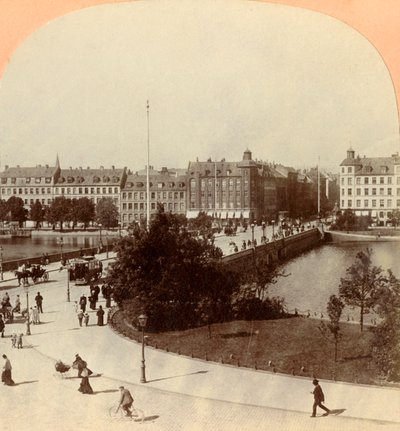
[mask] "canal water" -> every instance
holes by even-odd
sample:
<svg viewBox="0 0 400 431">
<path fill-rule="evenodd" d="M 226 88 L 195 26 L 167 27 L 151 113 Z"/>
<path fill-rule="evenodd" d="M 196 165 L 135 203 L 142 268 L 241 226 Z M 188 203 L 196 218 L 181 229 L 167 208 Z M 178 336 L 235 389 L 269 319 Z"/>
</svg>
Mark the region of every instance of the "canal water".
<svg viewBox="0 0 400 431">
<path fill-rule="evenodd" d="M 293 312 L 296 307 L 300 313 L 307 314 L 309 310 L 311 317 L 321 318 L 321 314 L 327 319 L 326 306 L 331 294 L 338 294 L 341 277 L 345 277 L 347 268 L 354 262 L 357 253 L 369 247 L 373 251 L 372 258 L 374 265 L 381 266 L 383 270 L 391 269 L 396 277 L 400 277 L 399 263 L 400 259 L 400 241 L 398 242 L 356 243 L 346 244 L 330 244 L 319 247 L 306 252 L 284 265 L 284 272 L 290 276 L 279 278 L 276 284 L 270 286 L 268 291 L 270 296 L 284 297 L 287 308 Z M 353 309 L 346 307 L 342 315 L 343 320 L 359 322 L 359 308 Z M 371 323 L 376 316 L 366 314 L 365 323 Z"/>
<path fill-rule="evenodd" d="M 0 244 L 3 249 L 3 261 L 10 261 L 25 258 L 40 256 L 44 253 L 53 254 L 61 252 L 60 236 L 47 236 L 37 237 L 35 236 L 30 238 L 4 238 L 0 237 Z M 98 247 L 100 239 L 98 235 L 91 235 L 69 236 L 66 235 L 62 237 L 63 239 L 63 252 L 71 251 L 93 247 Z M 105 240 L 103 237 L 103 245 L 105 245 Z M 110 245 L 113 238 L 110 238 Z"/>
</svg>

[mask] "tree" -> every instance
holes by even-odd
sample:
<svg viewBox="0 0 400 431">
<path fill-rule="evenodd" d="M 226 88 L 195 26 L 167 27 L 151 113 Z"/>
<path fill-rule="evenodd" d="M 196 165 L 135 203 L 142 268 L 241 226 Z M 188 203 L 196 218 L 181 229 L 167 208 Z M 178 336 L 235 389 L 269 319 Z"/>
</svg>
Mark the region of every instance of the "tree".
<svg viewBox="0 0 400 431">
<path fill-rule="evenodd" d="M 70 219 L 73 224 L 73 230 L 76 225 L 79 222 L 84 224 L 84 229 L 86 229 L 89 223 L 94 220 L 95 216 L 95 204 L 87 197 L 77 199 L 73 199 L 71 202 L 70 215 Z"/>
<path fill-rule="evenodd" d="M 384 376 L 393 381 L 400 381 L 400 282 L 389 269 L 386 286 L 380 289 L 377 296 L 377 305 L 376 309 L 382 320 L 376 328 L 374 332 L 374 336 L 371 343 L 374 361 L 377 363 Z"/>
<path fill-rule="evenodd" d="M 119 214 L 118 209 L 111 198 L 103 198 L 99 200 L 96 206 L 96 219 L 97 223 L 102 224 L 105 228 L 114 227 L 118 225 L 118 220 Z"/>
<path fill-rule="evenodd" d="M 22 226 L 22 223 L 27 220 L 27 216 L 28 212 L 29 211 L 24 208 L 24 203 L 22 199 L 18 197 L 14 196 L 11 196 L 7 201 L 7 205 L 10 216 L 10 220 L 13 221 L 18 221 L 20 226 Z"/>
<path fill-rule="evenodd" d="M 9 209 L 5 200 L 0 200 L 0 220 L 3 222 L 7 220 L 8 218 Z"/>
<path fill-rule="evenodd" d="M 335 295 L 331 295 L 328 303 L 327 304 L 327 311 L 330 321 L 326 324 L 322 321 L 319 328 L 324 336 L 327 337 L 329 333 L 333 337 L 335 349 L 334 356 L 335 363 L 337 360 L 338 344 L 342 336 L 340 329 L 340 320 L 341 316 L 344 306 L 344 304 L 340 297 L 338 297 Z"/>
<path fill-rule="evenodd" d="M 132 317 L 143 311 L 149 316 L 149 325 L 155 330 L 174 330 L 197 326 L 207 313 L 206 322 L 222 320 L 225 313 L 220 311 L 230 305 L 230 295 L 237 280 L 233 277 L 228 277 L 226 267 L 220 262 L 221 252 L 208 241 L 202 238 L 194 238 L 182 225 L 181 219 L 174 214 L 166 213 L 160 207 L 148 230 L 137 226 L 128 237 L 124 237 L 117 245 L 117 259 L 110 272 L 109 281 L 114 287 L 114 300 Z M 211 301 L 215 304 L 213 308 L 209 307 Z"/>
<path fill-rule="evenodd" d="M 36 223 L 36 228 L 39 228 L 41 222 L 43 222 L 45 218 L 45 214 L 46 212 L 42 205 L 40 201 L 36 200 L 38 201 L 36 201 L 30 205 L 30 209 L 29 214 L 30 219 Z"/>
<path fill-rule="evenodd" d="M 57 222 L 61 223 L 60 224 L 60 230 L 63 231 L 63 223 L 69 220 L 70 215 L 71 201 L 70 199 L 67 199 L 63 196 L 59 197 L 56 197 L 51 204 L 47 209 L 46 214 L 46 218 L 48 222 L 52 224 L 54 229 Z"/>
<path fill-rule="evenodd" d="M 390 220 L 389 220 L 392 224 L 392 225 L 396 227 L 399 226 L 400 222 L 400 210 L 397 209 L 393 211 L 390 216 Z"/>
<path fill-rule="evenodd" d="M 341 279 L 339 289 L 339 295 L 344 300 L 347 305 L 358 307 L 360 308 L 360 327 L 363 332 L 363 318 L 377 302 L 377 292 L 385 285 L 386 279 L 382 274 L 383 271 L 381 267 L 373 266 L 371 260 L 372 250 L 367 248 L 365 252 L 361 251 L 357 253 L 355 262 L 350 267 L 346 269 L 346 277 Z"/>
<path fill-rule="evenodd" d="M 350 209 L 346 209 L 343 213 L 341 212 L 338 213 L 335 223 L 332 225 L 331 229 L 333 230 L 354 231 L 358 231 L 367 230 L 370 225 L 372 221 L 371 216 L 356 216 L 354 212 Z"/>
</svg>

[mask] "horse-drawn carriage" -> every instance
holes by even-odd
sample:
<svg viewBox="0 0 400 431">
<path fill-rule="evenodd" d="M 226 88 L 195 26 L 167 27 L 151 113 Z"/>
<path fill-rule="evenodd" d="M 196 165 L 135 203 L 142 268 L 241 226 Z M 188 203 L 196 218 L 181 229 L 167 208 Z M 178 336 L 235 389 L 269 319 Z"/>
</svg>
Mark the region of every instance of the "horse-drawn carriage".
<svg viewBox="0 0 400 431">
<path fill-rule="evenodd" d="M 18 281 L 19 286 L 22 280 L 24 286 L 29 285 L 28 278 L 32 278 L 33 283 L 35 284 L 41 281 L 46 282 L 49 280 L 49 275 L 47 270 L 39 265 L 33 265 L 28 268 L 20 267 L 15 271 L 15 275 Z"/>
<path fill-rule="evenodd" d="M 89 284 L 93 281 L 97 281 L 101 276 L 103 269 L 102 262 L 99 260 L 91 256 L 85 256 L 81 258 L 73 259 L 69 264 L 69 276 L 71 281 L 75 281 L 75 285 L 80 285 Z"/>
</svg>

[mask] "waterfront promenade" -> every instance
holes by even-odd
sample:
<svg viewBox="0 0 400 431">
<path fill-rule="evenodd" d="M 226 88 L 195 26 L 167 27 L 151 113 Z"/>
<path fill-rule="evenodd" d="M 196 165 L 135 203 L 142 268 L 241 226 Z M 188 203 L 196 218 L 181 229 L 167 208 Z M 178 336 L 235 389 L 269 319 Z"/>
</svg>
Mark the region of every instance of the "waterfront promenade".
<svg viewBox="0 0 400 431">
<path fill-rule="evenodd" d="M 146 362 L 147 384 L 140 384 L 141 346 L 114 333 L 108 326 L 100 327 L 96 325 L 95 312 L 90 312 L 90 326 L 79 328 L 73 304 L 83 292 L 88 293 L 88 286 L 71 286 L 71 303 L 66 302 L 66 271 L 58 272 L 59 264 L 55 263 L 50 266 L 50 281 L 30 287 L 31 302 L 38 290 L 44 297 L 44 312 L 41 325 L 31 325 L 32 335 L 24 337 L 25 349 L 11 349 L 10 332 L 25 332 L 25 323 L 7 324 L 5 338 L 1 339 L 0 352 L 8 355 L 13 365 L 13 377 L 18 386 L 12 387 L 1 386 L 0 423 L 3 430 L 81 429 L 86 430 L 127 429 L 133 425 L 128 422 L 110 422 L 107 413 L 108 407 L 119 399 L 118 387 L 121 383 L 130 388 L 134 395 L 136 405 L 145 411 L 146 419 L 142 425 L 151 430 L 251 430 L 259 428 L 287 430 L 393 430 L 400 427 L 400 389 L 384 388 L 322 381 L 328 407 L 342 412 L 339 416 L 311 419 L 312 389 L 311 379 L 286 376 L 201 361 L 146 348 Z M 54 364 L 57 358 L 71 364 L 77 352 L 88 362 L 89 367 L 101 376 L 90 378 L 95 395 L 83 395 L 78 392 L 79 382 L 74 371 L 70 372 L 69 378 L 63 379 L 56 375 Z M 9 293 L 13 303 L 16 294 L 20 294 L 24 305 L 25 296 L 23 288 L 16 288 L 16 280 L 7 281 L 0 284 L 1 290 Z"/>
</svg>

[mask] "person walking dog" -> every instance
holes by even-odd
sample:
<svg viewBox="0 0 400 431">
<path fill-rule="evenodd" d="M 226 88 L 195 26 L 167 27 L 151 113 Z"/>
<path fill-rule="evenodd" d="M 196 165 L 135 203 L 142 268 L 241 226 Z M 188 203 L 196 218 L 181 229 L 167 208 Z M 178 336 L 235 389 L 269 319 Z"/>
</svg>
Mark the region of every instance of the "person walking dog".
<svg viewBox="0 0 400 431">
<path fill-rule="evenodd" d="M 329 415 L 330 411 L 329 409 L 322 404 L 325 400 L 324 394 L 318 380 L 314 379 L 312 383 L 315 387 L 312 393 L 314 396 L 314 400 L 313 409 L 311 417 L 316 417 L 316 410 L 317 406 L 324 410 L 326 412 L 322 415 L 325 416 Z"/>
</svg>

